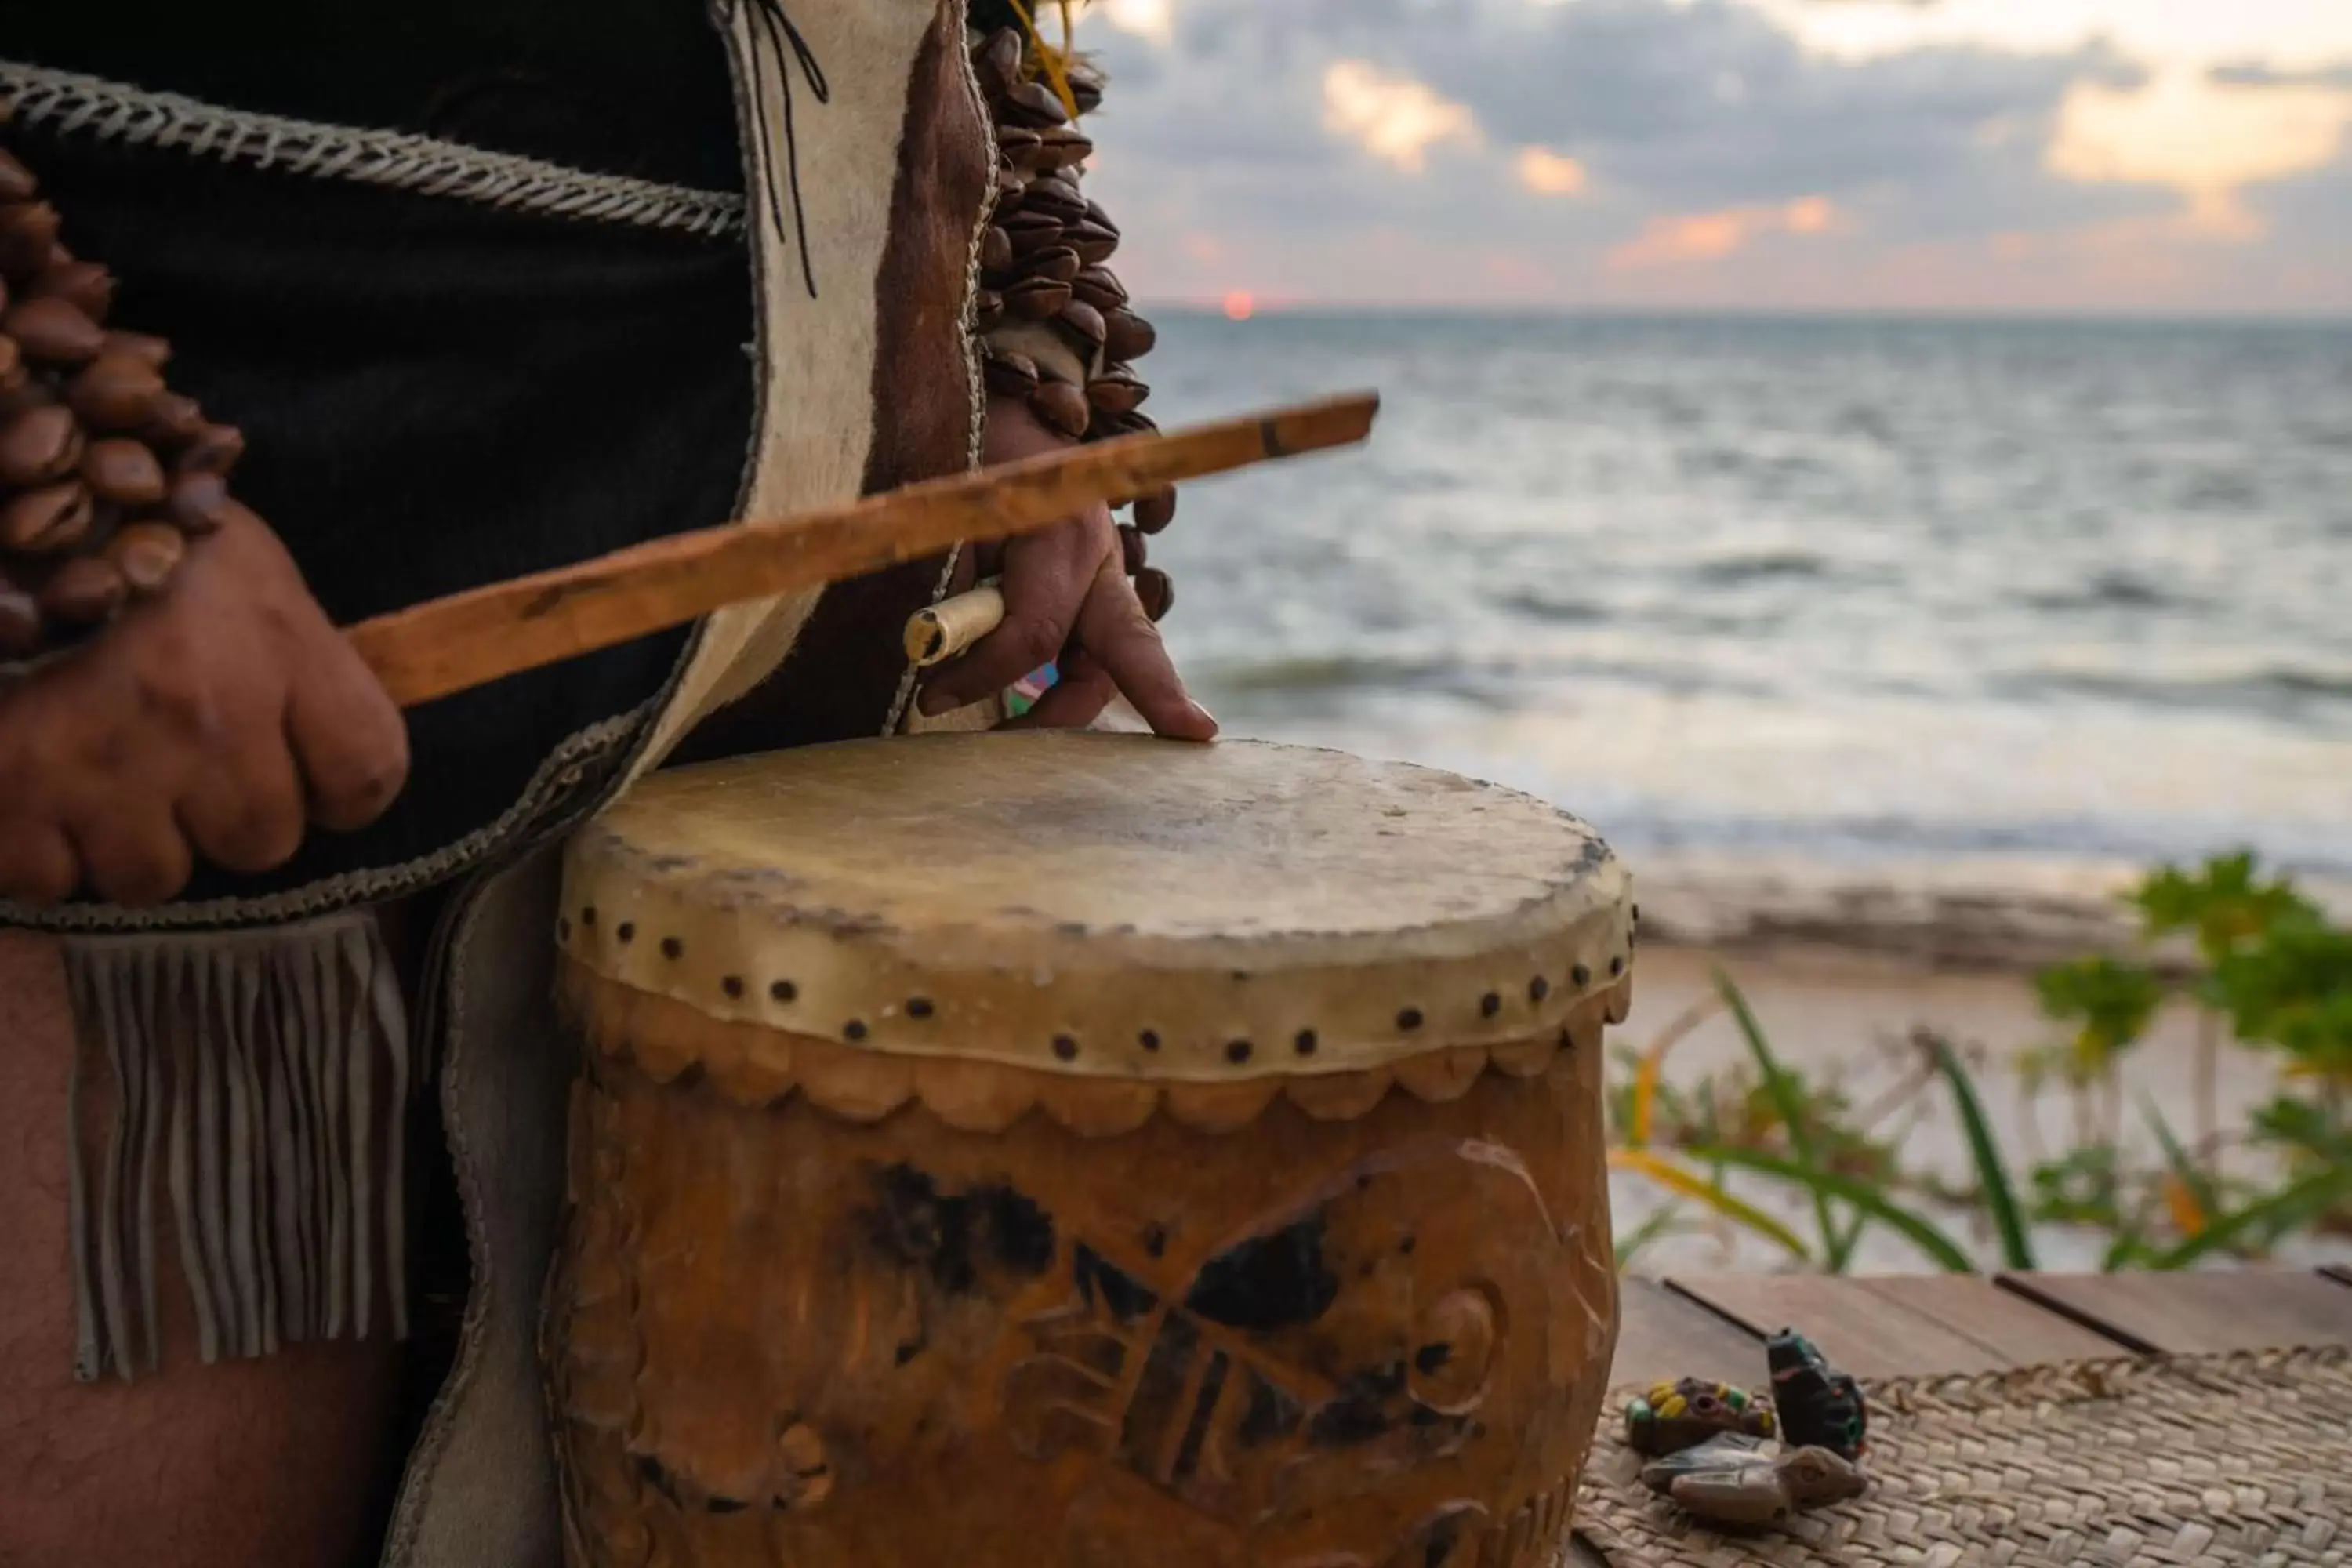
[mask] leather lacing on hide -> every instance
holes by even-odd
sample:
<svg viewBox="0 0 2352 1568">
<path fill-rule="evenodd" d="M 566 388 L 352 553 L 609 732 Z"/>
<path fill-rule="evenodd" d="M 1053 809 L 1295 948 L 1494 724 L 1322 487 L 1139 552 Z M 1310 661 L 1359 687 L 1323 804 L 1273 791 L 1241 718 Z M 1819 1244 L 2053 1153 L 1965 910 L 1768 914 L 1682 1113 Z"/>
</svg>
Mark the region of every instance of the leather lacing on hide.
<svg viewBox="0 0 2352 1568">
<path fill-rule="evenodd" d="M 817 295 L 801 186 L 792 78 L 793 65 L 797 63 L 817 103 L 830 103 L 830 86 L 812 48 L 779 0 L 751 0 L 752 16 L 775 53 L 782 108 L 786 183 L 791 199 L 793 225 L 807 294 L 814 300 Z M 770 216 L 780 236 L 786 230 L 782 198 L 772 160 L 762 160 Z M 755 112 L 764 113 L 766 101 L 763 53 L 755 47 L 748 50 Z"/>
</svg>

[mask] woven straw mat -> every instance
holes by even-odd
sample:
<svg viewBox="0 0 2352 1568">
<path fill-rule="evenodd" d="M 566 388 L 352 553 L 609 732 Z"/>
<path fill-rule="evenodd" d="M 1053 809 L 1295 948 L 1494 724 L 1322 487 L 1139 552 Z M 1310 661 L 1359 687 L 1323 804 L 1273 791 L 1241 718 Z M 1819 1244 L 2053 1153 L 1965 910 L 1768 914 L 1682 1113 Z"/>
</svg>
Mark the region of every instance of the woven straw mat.
<svg viewBox="0 0 2352 1568">
<path fill-rule="evenodd" d="M 1807 1568 L 1882 1563 L 2020 1568 L 2352 1564 L 2352 1348 L 2337 1347 L 2065 1364 L 1980 1375 L 1869 1380 L 1871 1490 L 1861 1499 L 1798 1516 L 1786 1529 L 1740 1538 L 1709 1531 L 1643 1487 L 1612 1398 L 1585 1477 L 1576 1530 L 1616 1568 Z"/>
</svg>

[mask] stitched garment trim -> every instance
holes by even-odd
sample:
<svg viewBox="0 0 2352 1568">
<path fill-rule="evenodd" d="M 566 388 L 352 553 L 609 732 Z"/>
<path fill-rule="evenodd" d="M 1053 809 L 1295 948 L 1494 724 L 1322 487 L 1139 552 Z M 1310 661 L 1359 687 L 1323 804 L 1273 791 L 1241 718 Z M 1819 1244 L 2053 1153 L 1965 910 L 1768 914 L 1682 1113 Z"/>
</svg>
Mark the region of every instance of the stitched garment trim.
<svg viewBox="0 0 2352 1568">
<path fill-rule="evenodd" d="M 51 68 L 0 60 L 0 96 L 11 100 L 19 120 L 62 135 L 80 135 L 302 176 L 338 180 L 542 215 L 722 237 L 739 237 L 744 230 L 745 204 L 741 195 L 577 170 L 562 164 L 409 133 L 336 125 L 235 109 Z"/>
</svg>

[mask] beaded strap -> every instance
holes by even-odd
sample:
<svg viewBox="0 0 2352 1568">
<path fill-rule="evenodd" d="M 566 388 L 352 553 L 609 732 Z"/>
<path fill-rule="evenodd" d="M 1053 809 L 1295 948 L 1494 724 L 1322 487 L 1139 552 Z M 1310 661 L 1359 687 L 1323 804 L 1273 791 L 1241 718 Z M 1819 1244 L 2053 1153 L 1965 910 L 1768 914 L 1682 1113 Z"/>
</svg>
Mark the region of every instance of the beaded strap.
<svg viewBox="0 0 2352 1568">
<path fill-rule="evenodd" d="M 1141 407 L 1150 390 L 1131 367 L 1157 342 L 1153 326 L 1131 309 L 1128 293 L 1108 265 L 1119 242 L 1119 232 L 1101 207 L 1083 195 L 1080 178 L 1094 145 L 1076 122 L 1100 104 L 1105 81 L 1084 58 L 1050 50 L 1024 29 L 1007 26 L 975 40 L 973 66 L 994 121 L 999 160 L 996 216 L 982 244 L 978 314 L 987 384 L 996 395 L 1020 397 L 1046 426 L 1076 439 L 1099 439 L 1157 429 Z M 1172 587 L 1166 574 L 1148 564 L 1143 536 L 1163 530 L 1175 514 L 1175 491 L 1172 488 L 1129 502 L 1130 521 L 1121 525 L 1126 568 L 1148 613 L 1157 621 L 1172 607 Z"/>
<path fill-rule="evenodd" d="M 106 328 L 115 281 L 104 267 L 77 258 L 59 242 L 60 219 L 24 162 L 0 145 L 0 676 L 19 674 L 85 641 L 133 601 L 161 593 L 177 571 L 189 540 L 216 531 L 228 500 L 226 478 L 244 450 L 238 431 L 209 422 L 194 401 L 170 390 L 162 374 L 172 350 L 162 339 Z M 0 100 L 0 131 L 11 114 Z"/>
</svg>

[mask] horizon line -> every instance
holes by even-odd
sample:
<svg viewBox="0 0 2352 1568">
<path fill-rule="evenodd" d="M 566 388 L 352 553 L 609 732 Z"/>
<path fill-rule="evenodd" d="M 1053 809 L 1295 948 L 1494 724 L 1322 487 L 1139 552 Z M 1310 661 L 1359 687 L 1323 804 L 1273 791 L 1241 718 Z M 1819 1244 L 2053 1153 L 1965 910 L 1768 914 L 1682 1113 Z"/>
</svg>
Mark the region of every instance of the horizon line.
<svg viewBox="0 0 2352 1568">
<path fill-rule="evenodd" d="M 1244 326 L 1249 321 L 1277 317 L 1444 316 L 1478 319 L 1574 318 L 1752 318 L 1838 320 L 1908 320 L 1960 321 L 2067 321 L 2130 323 L 2352 327 L 2352 307 L 2289 311 L 2210 307 L 2194 309 L 2105 308 L 2095 306 L 1846 306 L 1567 302 L 1461 302 L 1341 300 L 1317 301 L 1254 300 L 1248 317 L 1230 318 L 1223 300 L 1195 297 L 1138 297 L 1133 307 L 1139 311 L 1211 316 Z"/>
</svg>

